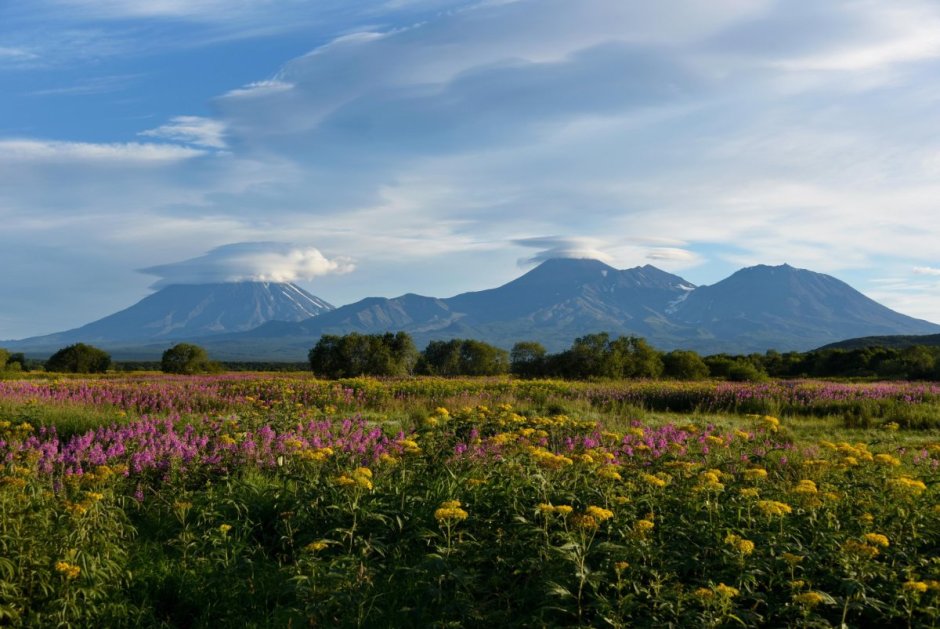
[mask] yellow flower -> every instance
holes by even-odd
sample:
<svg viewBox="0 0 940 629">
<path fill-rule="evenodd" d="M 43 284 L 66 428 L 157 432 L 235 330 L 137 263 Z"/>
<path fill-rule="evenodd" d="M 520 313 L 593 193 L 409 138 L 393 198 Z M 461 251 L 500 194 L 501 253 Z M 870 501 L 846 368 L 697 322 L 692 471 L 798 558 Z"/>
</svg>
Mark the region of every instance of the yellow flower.
<svg viewBox="0 0 940 629">
<path fill-rule="evenodd" d="M 800 480 L 797 484 L 795 488 L 793 489 L 794 493 L 811 495 L 818 493 L 818 489 L 814 481 L 810 480 Z"/>
<path fill-rule="evenodd" d="M 920 594 L 926 592 L 928 589 L 928 584 L 924 582 L 912 580 L 908 580 L 910 581 L 905 582 L 902 587 L 906 592 Z"/>
<path fill-rule="evenodd" d="M 796 589 L 800 589 L 804 587 L 805 585 L 805 581 L 801 579 L 797 579 L 789 582 L 791 588 Z"/>
<path fill-rule="evenodd" d="M 72 580 L 78 577 L 82 569 L 77 565 L 64 561 L 58 561 L 55 565 L 55 570 L 64 575 L 66 579 Z"/>
<path fill-rule="evenodd" d="M 826 599 L 819 593 L 814 591 L 801 593 L 793 595 L 793 601 L 797 604 L 812 608 L 821 603 Z"/>
<path fill-rule="evenodd" d="M 730 586 L 726 585 L 723 583 L 719 583 L 715 588 L 716 593 L 723 598 L 731 599 L 737 596 L 741 593 L 737 588 Z"/>
<path fill-rule="evenodd" d="M 596 518 L 590 515 L 584 514 L 572 516 L 571 522 L 574 527 L 579 529 L 590 530 L 598 528 L 598 522 Z"/>
<path fill-rule="evenodd" d="M 757 507 L 761 512 L 770 517 L 777 516 L 782 516 L 792 512 L 792 508 L 788 504 L 776 501 L 766 500 L 757 501 Z"/>
<path fill-rule="evenodd" d="M 614 513 L 610 510 L 595 506 L 590 506 L 585 510 L 586 514 L 596 519 L 597 521 L 602 522 L 613 517 Z"/>
<path fill-rule="evenodd" d="M 759 495 L 759 490 L 756 488 L 741 488 L 738 492 L 740 496 L 747 498 L 757 498 Z"/>
<path fill-rule="evenodd" d="M 651 531 L 655 526 L 654 522 L 647 519 L 640 519 L 635 524 L 635 530 L 641 534 L 645 534 Z"/>
<path fill-rule="evenodd" d="M 223 536 L 225 535 L 231 530 L 232 526 L 224 523 L 219 526 L 219 530 Z"/>
<path fill-rule="evenodd" d="M 787 552 L 783 552 L 781 556 L 791 567 L 795 566 L 805 558 L 802 556 Z"/>
<path fill-rule="evenodd" d="M 862 536 L 865 541 L 870 544 L 875 546 L 888 547 L 889 545 L 889 540 L 886 535 L 875 533 L 867 533 Z"/>
<path fill-rule="evenodd" d="M 879 463 L 890 466 L 901 466 L 901 461 L 895 457 L 889 454 L 881 453 L 874 456 L 874 460 Z"/>
<path fill-rule="evenodd" d="M 555 508 L 553 505 L 545 503 L 540 503 L 537 507 L 538 511 L 543 515 L 549 515 L 555 512 Z"/>
<path fill-rule="evenodd" d="M 900 427 L 898 423 L 893 421 L 887 423 L 882 426 L 885 430 L 893 431 L 897 431 Z"/>
<path fill-rule="evenodd" d="M 872 559 L 878 555 L 880 551 L 877 547 L 853 540 L 849 540 L 843 544 L 843 552 L 865 558 Z"/>
<path fill-rule="evenodd" d="M 629 567 L 629 563 L 625 561 L 619 561 L 614 564 L 614 568 L 618 573 L 623 571 L 627 569 Z"/>
<path fill-rule="evenodd" d="M 701 600 L 705 601 L 714 598 L 715 592 L 710 588 L 706 588 L 702 587 L 697 589 L 694 593 L 695 596 Z"/>
<path fill-rule="evenodd" d="M 666 486 L 666 481 L 656 476 L 645 473 L 641 473 L 640 478 L 648 485 L 654 487 L 661 488 Z"/>
<path fill-rule="evenodd" d="M 566 516 L 572 513 L 573 507 L 566 505 L 559 505 L 554 507 L 555 512 L 560 514 Z"/>
<path fill-rule="evenodd" d="M 926 486 L 924 482 L 907 476 L 903 476 L 889 481 L 890 485 L 897 491 L 914 495 L 919 495 L 926 490 Z"/>
<path fill-rule="evenodd" d="M 755 548 L 755 545 L 753 541 L 745 539 L 735 534 L 731 534 L 729 533 L 724 540 L 726 544 L 730 546 L 742 555 L 745 556 L 752 554 Z"/>
<path fill-rule="evenodd" d="M 744 471 L 744 476 L 746 480 L 753 481 L 765 480 L 767 478 L 768 474 L 766 470 L 762 468 L 752 468 Z"/>
<path fill-rule="evenodd" d="M 323 550 L 328 547 L 328 543 L 322 540 L 316 541 L 310 543 L 305 546 L 305 549 L 311 552 L 317 552 Z"/>
<path fill-rule="evenodd" d="M 614 466 L 608 466 L 604 466 L 598 469 L 596 473 L 599 477 L 611 480 L 622 480 L 622 477 L 619 473 Z"/>
<path fill-rule="evenodd" d="M 469 513 L 461 508 L 461 502 L 457 500 L 450 500 L 442 503 L 439 508 L 435 511 L 434 516 L 439 522 L 460 521 L 467 519 Z"/>
</svg>

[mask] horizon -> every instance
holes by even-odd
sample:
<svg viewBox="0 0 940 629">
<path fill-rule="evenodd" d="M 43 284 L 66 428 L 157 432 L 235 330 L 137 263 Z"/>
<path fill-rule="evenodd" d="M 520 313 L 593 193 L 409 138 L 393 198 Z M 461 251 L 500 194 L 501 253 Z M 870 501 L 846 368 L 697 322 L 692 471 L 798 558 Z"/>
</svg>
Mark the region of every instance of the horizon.
<svg viewBox="0 0 940 629">
<path fill-rule="evenodd" d="M 302 289 L 321 302 L 325 301 L 337 309 L 371 299 L 393 299 L 411 295 L 440 299 L 452 299 L 466 293 L 481 292 L 496 289 L 523 277 L 538 268 L 552 262 L 565 261 L 583 261 L 596 262 L 618 271 L 634 271 L 650 268 L 669 273 L 651 263 L 627 268 L 618 268 L 596 258 L 586 257 L 556 257 L 542 260 L 509 281 L 497 286 L 490 286 L 451 295 L 429 295 L 410 291 L 397 295 L 384 296 L 374 295 L 365 295 L 345 304 L 336 304 L 306 290 L 296 282 L 250 279 L 231 280 L 220 282 L 168 284 L 157 287 L 151 287 L 151 292 L 143 299 L 167 289 L 184 286 L 216 286 L 220 284 L 254 283 L 269 284 L 289 284 Z M 737 269 L 725 277 L 710 284 L 695 284 L 678 274 L 671 274 L 694 287 L 690 291 L 715 285 L 742 271 L 760 268 L 779 269 L 784 268 L 826 276 L 841 282 L 840 278 L 827 274 L 822 274 L 812 270 L 793 266 L 786 262 L 775 265 L 759 264 Z M 111 315 L 137 305 L 139 301 L 96 319 L 74 327 L 78 328 L 83 325 L 96 322 Z M 28 338 L 39 337 L 69 330 L 56 330 L 51 332 L 38 334 L 18 339 L 4 339 L 0 341 L 21 341 Z M 929 323 L 940 324 L 936 322 L 924 319 Z M 902 312 L 898 314 L 910 316 Z M 850 285 L 853 290 L 858 290 Z"/>
<path fill-rule="evenodd" d="M 940 62 L 940 6 L 922 0 L 835 1 L 821 5 L 771 0 L 683 0 L 668 7 L 624 0 L 453 0 L 273 2 L 40 0 L 0 5 L 0 233 L 0 339 L 20 339 L 79 327 L 134 304 L 158 286 L 200 278 L 286 280 L 337 306 L 370 296 L 453 295 L 503 285 L 547 258 L 584 255 L 623 270 L 649 264 L 699 286 L 714 284 L 742 267 L 783 263 L 833 276 L 897 312 L 928 321 L 940 321 L 940 194 L 940 135 L 935 110 Z"/>
</svg>

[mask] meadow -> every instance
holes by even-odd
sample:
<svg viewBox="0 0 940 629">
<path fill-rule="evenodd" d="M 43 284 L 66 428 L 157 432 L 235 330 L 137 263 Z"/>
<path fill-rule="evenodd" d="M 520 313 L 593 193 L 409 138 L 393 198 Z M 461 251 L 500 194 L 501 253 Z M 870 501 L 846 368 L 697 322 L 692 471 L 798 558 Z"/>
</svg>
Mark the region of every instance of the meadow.
<svg viewBox="0 0 940 629">
<path fill-rule="evenodd" d="M 925 383 L 842 383 L 811 381 L 752 383 L 635 381 L 597 383 L 500 379 L 317 380 L 307 374 L 231 374 L 185 377 L 144 374 L 93 378 L 36 376 L 0 381 L 0 626 L 286 627 L 327 626 L 417 627 L 502 626 L 642 627 L 829 626 L 921 627 L 940 626 L 940 385 Z"/>
</svg>

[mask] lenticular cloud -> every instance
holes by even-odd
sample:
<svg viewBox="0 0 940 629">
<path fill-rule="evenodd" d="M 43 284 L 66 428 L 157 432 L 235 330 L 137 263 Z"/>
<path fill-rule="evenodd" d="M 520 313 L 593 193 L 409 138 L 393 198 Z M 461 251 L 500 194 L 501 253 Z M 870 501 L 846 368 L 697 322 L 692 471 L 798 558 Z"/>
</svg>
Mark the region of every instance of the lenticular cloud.
<svg viewBox="0 0 940 629">
<path fill-rule="evenodd" d="M 151 287 L 157 289 L 176 284 L 202 284 L 247 281 L 272 282 L 290 282 L 335 273 L 349 272 L 354 268 L 351 262 L 344 258 L 328 259 L 314 247 L 275 242 L 245 242 L 220 246 L 201 256 L 179 262 L 140 269 L 140 272 L 160 277 Z"/>
<path fill-rule="evenodd" d="M 576 259 L 587 258 L 599 260 L 605 262 L 610 262 L 612 258 L 598 248 L 602 243 L 595 239 L 588 238 L 548 236 L 512 240 L 514 244 L 541 250 L 533 256 L 518 260 L 520 266 L 540 263 L 550 259 L 561 258 L 572 258 Z"/>
</svg>

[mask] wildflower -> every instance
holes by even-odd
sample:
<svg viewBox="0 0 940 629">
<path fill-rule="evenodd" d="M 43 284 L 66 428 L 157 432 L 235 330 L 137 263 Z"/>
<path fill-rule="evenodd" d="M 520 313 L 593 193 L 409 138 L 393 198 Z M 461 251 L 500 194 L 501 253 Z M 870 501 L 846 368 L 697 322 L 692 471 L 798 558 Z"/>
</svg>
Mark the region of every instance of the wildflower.
<svg viewBox="0 0 940 629">
<path fill-rule="evenodd" d="M 703 587 L 698 589 L 693 593 L 696 597 L 703 601 L 711 600 L 715 596 L 715 592 L 710 588 Z"/>
<path fill-rule="evenodd" d="M 650 520 L 646 519 L 641 519 L 636 522 L 634 527 L 637 532 L 641 535 L 647 534 L 652 531 L 655 526 L 654 522 Z"/>
<path fill-rule="evenodd" d="M 753 553 L 755 546 L 754 542 L 743 538 L 735 534 L 729 533 L 724 540 L 726 544 L 730 546 L 743 556 L 747 556 Z"/>
<path fill-rule="evenodd" d="M 311 552 L 317 552 L 325 549 L 328 547 L 328 543 L 322 540 L 318 540 L 310 543 L 305 546 L 305 549 Z"/>
<path fill-rule="evenodd" d="M 787 564 L 788 563 L 791 567 L 794 567 L 804 559 L 804 556 L 797 555 L 789 552 L 784 552 L 781 556 Z"/>
<path fill-rule="evenodd" d="M 719 596 L 723 598 L 729 599 L 737 596 L 741 593 L 737 588 L 730 586 L 726 585 L 723 583 L 719 583 L 714 589 Z"/>
<path fill-rule="evenodd" d="M 553 505 L 545 503 L 541 503 L 537 506 L 538 512 L 545 516 L 546 516 L 554 513 L 556 509 Z"/>
<path fill-rule="evenodd" d="M 738 494 L 745 498 L 757 498 L 759 495 L 759 490 L 756 488 L 740 488 Z"/>
<path fill-rule="evenodd" d="M 639 476 L 646 484 L 657 488 L 661 488 L 666 486 L 666 481 L 656 476 L 647 473 L 643 473 Z"/>
<path fill-rule="evenodd" d="M 891 466 L 901 466 L 901 461 L 897 458 L 889 454 L 881 453 L 874 456 L 874 460 L 879 463 L 884 465 Z"/>
<path fill-rule="evenodd" d="M 804 587 L 805 585 L 805 581 L 801 579 L 796 579 L 798 580 L 793 580 L 789 582 L 791 588 L 796 589 L 800 589 Z"/>
<path fill-rule="evenodd" d="M 757 507 L 761 512 L 770 517 L 787 515 L 792 512 L 792 507 L 788 504 L 776 501 L 766 500 L 762 500 L 757 502 Z"/>
<path fill-rule="evenodd" d="M 614 513 L 610 510 L 595 506 L 590 506 L 586 509 L 585 513 L 590 516 L 596 518 L 600 522 L 606 521 L 614 516 Z"/>
<path fill-rule="evenodd" d="M 598 528 L 598 521 L 594 516 L 586 514 L 580 514 L 572 517 L 571 520 L 572 525 L 576 528 L 586 530 L 590 530 Z"/>
<path fill-rule="evenodd" d="M 825 601 L 825 597 L 819 593 L 814 591 L 804 592 L 793 595 L 793 601 L 798 604 L 811 608 Z"/>
<path fill-rule="evenodd" d="M 468 512 L 462 509 L 460 501 L 453 500 L 443 502 L 434 514 L 435 519 L 441 522 L 460 521 L 465 520 L 468 516 Z"/>
<path fill-rule="evenodd" d="M 874 516 L 870 513 L 866 512 L 859 516 L 859 521 L 864 524 L 869 524 L 873 522 Z"/>
<path fill-rule="evenodd" d="M 745 470 L 743 474 L 745 479 L 751 481 L 756 481 L 765 480 L 768 475 L 766 469 L 760 468 L 752 468 Z"/>
<path fill-rule="evenodd" d="M 614 466 L 604 466 L 600 468 L 596 473 L 599 477 L 611 480 L 622 480 L 622 476 L 618 472 Z"/>
<path fill-rule="evenodd" d="M 566 516 L 572 513 L 573 507 L 566 505 L 559 505 L 554 507 L 555 512 L 560 514 Z"/>
<path fill-rule="evenodd" d="M 864 558 L 872 559 L 878 555 L 880 551 L 877 547 L 853 540 L 849 540 L 844 543 L 842 548 L 845 553 Z"/>
<path fill-rule="evenodd" d="M 924 482 L 907 476 L 902 476 L 898 478 L 890 480 L 889 483 L 892 487 L 894 489 L 900 493 L 905 493 L 913 495 L 919 495 L 926 490 L 926 486 Z"/>
<path fill-rule="evenodd" d="M 761 417 L 761 421 L 766 429 L 770 432 L 778 432 L 780 425 L 780 420 L 772 416 L 766 415 Z"/>
<path fill-rule="evenodd" d="M 889 547 L 889 539 L 885 535 L 877 533 L 867 533 L 862 536 L 865 541 L 870 544 L 874 546 Z"/>
<path fill-rule="evenodd" d="M 219 526 L 219 530 L 222 535 L 224 536 L 228 534 L 232 527 L 231 525 L 224 523 Z"/>
<path fill-rule="evenodd" d="M 619 561 L 614 564 L 615 571 L 620 572 L 624 571 L 625 570 L 629 567 L 629 563 L 625 561 Z"/>
<path fill-rule="evenodd" d="M 909 580 L 902 585 L 903 590 L 906 592 L 916 594 L 922 594 L 928 590 L 928 584 L 921 581 Z"/>
<path fill-rule="evenodd" d="M 102 493 L 94 492 L 87 492 L 86 495 L 89 501 L 96 502 L 101 500 L 105 497 Z"/>
<path fill-rule="evenodd" d="M 818 489 L 814 481 L 810 480 L 800 480 L 797 484 L 793 491 L 794 493 L 808 495 L 813 495 L 818 493 Z"/>
<path fill-rule="evenodd" d="M 724 445 L 724 440 L 721 436 L 708 435 L 705 439 L 708 444 L 714 446 L 720 446 Z"/>
<path fill-rule="evenodd" d="M 882 426 L 883 429 L 891 431 L 897 431 L 900 427 L 898 423 L 893 421 L 887 423 Z"/>
<path fill-rule="evenodd" d="M 78 577 L 82 569 L 77 565 L 64 561 L 58 561 L 55 565 L 55 570 L 64 576 L 67 580 L 72 580 Z"/>
</svg>

